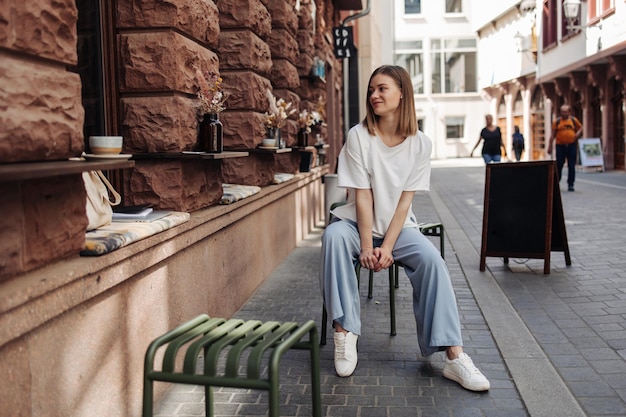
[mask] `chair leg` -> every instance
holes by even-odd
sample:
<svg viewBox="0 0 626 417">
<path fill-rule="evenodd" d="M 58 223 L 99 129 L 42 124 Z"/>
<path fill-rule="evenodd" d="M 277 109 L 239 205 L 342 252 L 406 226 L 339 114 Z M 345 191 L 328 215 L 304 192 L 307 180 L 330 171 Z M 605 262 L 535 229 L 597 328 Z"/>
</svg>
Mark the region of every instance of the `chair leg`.
<svg viewBox="0 0 626 417">
<path fill-rule="evenodd" d="M 398 264 L 394 262 L 393 266 L 394 270 L 395 277 L 395 281 L 394 285 L 397 290 L 399 287 L 399 268 Z"/>
<path fill-rule="evenodd" d="M 206 417 L 213 417 L 214 415 L 214 403 L 213 390 L 212 386 L 207 385 L 206 387 L 205 385 L 205 411 Z"/>
<path fill-rule="evenodd" d="M 323 310 L 321 327 L 320 344 L 321 345 L 326 345 L 327 331 L 327 320 L 328 320 L 327 316 L 327 312 L 324 304 L 323 306 Z"/>
<path fill-rule="evenodd" d="M 389 298 L 390 310 L 391 330 L 390 335 L 395 336 L 396 334 L 396 328 L 395 305 L 395 286 L 397 274 L 393 273 L 395 272 L 396 264 L 394 263 L 389 269 Z"/>
<path fill-rule="evenodd" d="M 153 417 L 153 381 L 144 376 L 144 385 L 143 400 L 143 404 L 142 417 Z"/>
<path fill-rule="evenodd" d="M 315 326 L 310 331 L 309 340 L 310 346 L 311 386 L 311 390 L 313 410 L 313 417 L 321 417 L 321 412 L 322 408 L 321 401 L 321 388 L 320 365 L 320 354 L 319 347 L 315 345 L 315 340 L 317 336 L 317 330 Z"/>
<path fill-rule="evenodd" d="M 368 299 L 372 299 L 373 297 L 373 282 L 374 274 L 373 270 L 369 270 L 369 275 L 368 294 Z"/>
<path fill-rule="evenodd" d="M 442 258 L 445 259 L 444 244 L 444 228 L 442 224 L 440 227 L 440 250 Z"/>
</svg>

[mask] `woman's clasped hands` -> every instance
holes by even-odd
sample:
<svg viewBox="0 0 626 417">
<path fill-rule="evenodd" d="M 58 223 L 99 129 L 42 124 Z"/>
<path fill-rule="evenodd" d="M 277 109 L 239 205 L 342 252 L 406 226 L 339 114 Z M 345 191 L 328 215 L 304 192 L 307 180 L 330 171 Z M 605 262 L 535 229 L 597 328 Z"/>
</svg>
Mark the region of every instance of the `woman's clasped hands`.
<svg viewBox="0 0 626 417">
<path fill-rule="evenodd" d="M 362 267 L 372 270 L 376 272 L 389 268 L 394 262 L 394 260 L 390 250 L 382 247 L 372 248 L 362 249 L 359 257 L 359 261 Z"/>
</svg>

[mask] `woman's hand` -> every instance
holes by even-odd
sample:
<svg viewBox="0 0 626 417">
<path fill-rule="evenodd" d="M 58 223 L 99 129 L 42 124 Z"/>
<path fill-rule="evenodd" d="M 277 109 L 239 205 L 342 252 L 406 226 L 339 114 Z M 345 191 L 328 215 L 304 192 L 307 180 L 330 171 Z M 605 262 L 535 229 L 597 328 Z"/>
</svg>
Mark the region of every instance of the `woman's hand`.
<svg viewBox="0 0 626 417">
<path fill-rule="evenodd" d="M 394 260 L 391 251 L 383 247 L 379 247 L 374 249 L 374 253 L 377 257 L 378 263 L 374 270 L 376 272 L 380 271 L 380 270 L 389 268 L 393 264 Z"/>
<path fill-rule="evenodd" d="M 362 267 L 372 270 L 375 270 L 379 262 L 378 258 L 375 252 L 375 249 L 371 248 L 362 249 L 359 257 L 359 261 Z"/>
<path fill-rule="evenodd" d="M 373 249 L 368 249 L 362 250 L 359 257 L 359 261 L 362 267 L 378 272 L 383 269 L 387 269 L 393 264 L 394 260 L 391 251 L 381 247 L 378 247 Z"/>
</svg>

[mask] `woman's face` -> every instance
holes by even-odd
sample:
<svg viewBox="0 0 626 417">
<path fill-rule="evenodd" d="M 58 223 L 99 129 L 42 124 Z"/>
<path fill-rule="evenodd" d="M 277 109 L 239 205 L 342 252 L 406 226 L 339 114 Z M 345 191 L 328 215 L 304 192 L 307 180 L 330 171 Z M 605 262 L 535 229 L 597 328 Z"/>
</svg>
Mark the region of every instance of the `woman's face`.
<svg viewBox="0 0 626 417">
<path fill-rule="evenodd" d="M 371 80 L 369 87 L 369 101 L 375 114 L 378 116 L 382 116 L 393 113 L 399 109 L 401 93 L 401 91 L 395 80 L 390 76 L 382 74 L 376 74 Z"/>
<path fill-rule="evenodd" d="M 487 125 L 491 125 L 493 122 L 493 117 L 490 115 L 489 115 L 485 117 L 486 123 Z"/>
</svg>

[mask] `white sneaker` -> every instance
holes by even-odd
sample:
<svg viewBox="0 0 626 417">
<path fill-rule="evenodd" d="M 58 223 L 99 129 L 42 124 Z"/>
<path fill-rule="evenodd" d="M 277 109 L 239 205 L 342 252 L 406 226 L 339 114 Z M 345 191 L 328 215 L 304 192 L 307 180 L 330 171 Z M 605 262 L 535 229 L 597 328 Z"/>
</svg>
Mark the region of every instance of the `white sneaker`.
<svg viewBox="0 0 626 417">
<path fill-rule="evenodd" d="M 357 365 L 357 344 L 358 336 L 350 332 L 346 333 L 340 332 L 334 332 L 334 342 L 335 346 L 334 353 L 334 363 L 337 374 L 342 377 L 347 377 L 352 375 Z"/>
<path fill-rule="evenodd" d="M 461 353 L 456 359 L 451 360 L 446 357 L 445 364 L 443 371 L 443 376 L 458 383 L 465 388 L 472 391 L 485 391 L 490 389 L 490 384 L 486 377 L 483 375 L 473 363 L 472 359 L 465 353 Z"/>
</svg>

